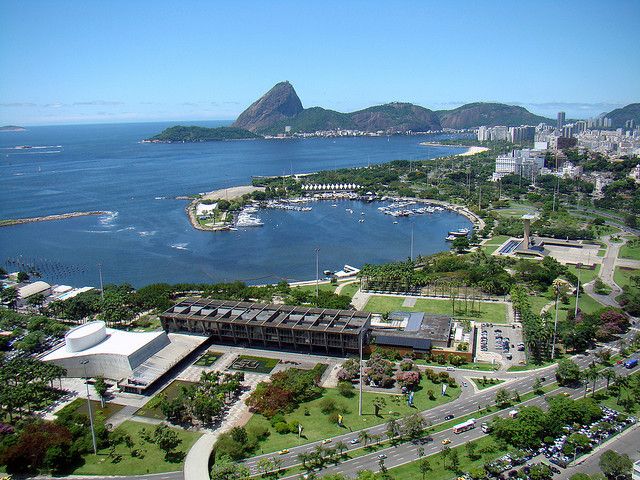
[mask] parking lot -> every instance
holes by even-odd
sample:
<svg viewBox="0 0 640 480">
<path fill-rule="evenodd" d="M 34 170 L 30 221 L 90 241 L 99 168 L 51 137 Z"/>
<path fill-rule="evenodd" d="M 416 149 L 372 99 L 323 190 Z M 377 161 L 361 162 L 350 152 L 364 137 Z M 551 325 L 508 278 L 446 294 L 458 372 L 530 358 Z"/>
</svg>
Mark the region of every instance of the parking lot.
<svg viewBox="0 0 640 480">
<path fill-rule="evenodd" d="M 481 352 L 489 352 L 501 355 L 501 363 L 507 367 L 514 365 L 524 364 L 526 359 L 522 337 L 522 330 L 519 326 L 496 324 L 486 323 L 482 323 L 479 332 L 479 337 L 478 344 Z"/>
</svg>

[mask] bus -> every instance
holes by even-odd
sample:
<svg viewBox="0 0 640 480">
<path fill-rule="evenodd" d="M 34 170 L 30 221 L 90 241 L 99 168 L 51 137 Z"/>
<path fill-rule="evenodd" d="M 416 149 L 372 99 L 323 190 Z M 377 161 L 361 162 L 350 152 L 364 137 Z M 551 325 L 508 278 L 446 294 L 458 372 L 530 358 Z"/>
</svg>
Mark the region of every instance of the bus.
<svg viewBox="0 0 640 480">
<path fill-rule="evenodd" d="M 453 431 L 456 435 L 457 434 L 470 430 L 474 428 L 476 423 L 475 419 L 470 419 L 462 423 L 458 424 L 453 427 Z"/>
</svg>

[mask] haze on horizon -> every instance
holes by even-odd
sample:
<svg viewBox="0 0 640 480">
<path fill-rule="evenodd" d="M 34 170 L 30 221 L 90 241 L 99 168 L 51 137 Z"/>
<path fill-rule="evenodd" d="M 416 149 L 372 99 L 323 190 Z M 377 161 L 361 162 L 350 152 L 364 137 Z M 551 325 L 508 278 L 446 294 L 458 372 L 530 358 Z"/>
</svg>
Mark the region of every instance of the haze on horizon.
<svg viewBox="0 0 640 480">
<path fill-rule="evenodd" d="M 185 1 L 96 2 L 4 0 L 0 6 L 0 124 L 37 125 L 51 124 L 234 119 L 241 111 L 280 80 L 290 80 L 306 107 L 317 105 L 345 112 L 393 101 L 407 101 L 435 110 L 454 108 L 467 102 L 492 101 L 521 105 L 536 114 L 553 117 L 558 110 L 564 110 L 570 118 L 586 118 L 640 100 L 640 57 L 634 53 L 640 3 L 633 0 L 596 1 L 476 2 L 467 1 L 345 2 L 223 2 Z"/>
</svg>

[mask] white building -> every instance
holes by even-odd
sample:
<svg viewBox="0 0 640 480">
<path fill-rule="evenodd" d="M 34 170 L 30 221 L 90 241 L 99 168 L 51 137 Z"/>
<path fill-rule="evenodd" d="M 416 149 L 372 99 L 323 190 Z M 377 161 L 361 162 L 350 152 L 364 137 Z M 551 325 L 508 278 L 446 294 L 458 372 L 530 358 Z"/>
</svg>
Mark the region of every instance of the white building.
<svg viewBox="0 0 640 480">
<path fill-rule="evenodd" d="M 629 174 L 629 177 L 633 179 L 636 183 L 640 183 L 640 164 L 637 165 L 631 170 Z"/>
<path fill-rule="evenodd" d="M 545 157 L 544 152 L 530 149 L 524 149 L 520 150 L 515 150 L 508 154 L 500 155 L 496 158 L 495 170 L 492 176 L 492 181 L 496 181 L 505 176 L 511 174 L 518 174 L 532 179 L 539 174 L 544 165 Z"/>
<path fill-rule="evenodd" d="M 69 377 L 84 377 L 86 367 L 88 377 L 102 376 L 111 379 L 118 380 L 132 376 L 134 369 L 170 343 L 167 335 L 164 331 L 138 333 L 106 328 L 104 321 L 93 321 L 69 330 L 65 335 L 65 345 L 44 356 L 43 361 L 50 362 L 65 368 Z M 85 365 L 81 364 L 85 361 L 89 362 Z"/>
<path fill-rule="evenodd" d="M 48 295 L 51 291 L 51 285 L 43 281 L 35 281 L 37 282 L 30 283 L 18 288 L 18 298 L 25 299 L 32 296 L 37 294 Z"/>
</svg>

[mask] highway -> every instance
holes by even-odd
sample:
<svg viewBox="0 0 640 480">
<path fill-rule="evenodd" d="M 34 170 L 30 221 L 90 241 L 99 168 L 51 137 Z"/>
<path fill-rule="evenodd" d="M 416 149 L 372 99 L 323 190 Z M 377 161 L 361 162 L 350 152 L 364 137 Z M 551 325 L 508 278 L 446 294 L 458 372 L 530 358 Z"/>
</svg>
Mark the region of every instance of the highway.
<svg viewBox="0 0 640 480">
<path fill-rule="evenodd" d="M 492 388 L 471 394 L 471 389 L 464 389 L 459 399 L 421 413 L 429 425 L 434 425 L 444 422 L 444 416 L 452 415 L 456 418 L 478 412 L 488 405 L 494 405 L 496 388 Z M 378 456 L 381 452 L 387 455 L 384 465 L 388 468 L 417 459 L 417 444 L 403 443 L 373 453 L 342 462 L 336 466 L 326 468 L 322 473 L 339 472 L 346 473 L 350 472 L 354 473 L 363 468 L 378 469 Z M 550 383 L 554 380 L 555 364 L 542 369 L 515 373 L 495 372 L 490 376 L 508 380 L 502 385 L 512 392 L 517 391 L 522 394 L 532 390 L 536 378 L 544 376 L 546 380 L 544 384 Z M 259 473 L 257 466 L 260 459 L 277 457 L 282 463 L 282 469 L 301 464 L 297 454 L 312 451 L 317 446 L 322 444 L 322 440 L 295 447 L 289 448 L 289 453 L 281 456 L 274 452 L 253 457 L 243 462 L 255 474 Z M 450 437 L 454 446 L 479 437 L 483 434 L 478 428 L 453 437 L 451 430 L 433 435 L 434 442 L 424 445 L 425 455 L 439 451 L 442 439 Z M 361 444 L 351 445 L 350 440 L 358 437 L 359 430 L 332 437 L 329 446 L 341 441 L 347 445 L 349 450 L 361 448 Z M 578 355 L 572 358 L 583 370 L 596 358 L 592 355 Z M 382 424 L 366 429 L 371 434 L 382 435 L 386 440 L 386 425 Z M 639 331 L 634 328 L 611 344 L 617 343 L 624 339 L 630 340 Z M 544 398 L 538 397 L 527 401 L 525 405 L 545 405 Z M 583 389 L 561 389 L 576 398 L 583 394 Z M 618 364 L 615 368 L 617 373 L 627 374 L 631 373 Z M 489 419 L 498 414 L 505 414 L 507 410 L 484 417 Z M 457 370 L 455 374 L 465 374 L 464 370 Z M 476 372 L 467 372 L 471 376 L 478 376 Z"/>
<path fill-rule="evenodd" d="M 485 435 L 479 427 L 457 435 L 450 429 L 432 434 L 428 442 L 407 442 L 381 449 L 375 452 L 342 462 L 337 465 L 327 467 L 321 470 L 322 475 L 338 472 L 353 477 L 359 470 L 368 469 L 378 472 L 379 468 L 378 462 L 380 453 L 386 455 L 384 462 L 385 468 L 393 468 L 418 459 L 418 447 L 423 446 L 425 456 L 440 453 L 443 439 L 451 439 L 450 447 L 460 446 L 469 441 L 475 440 Z M 568 393 L 570 397 L 576 399 L 584 396 L 584 389 L 561 387 L 549 394 L 554 395 L 564 392 Z M 533 406 L 546 407 L 546 400 L 544 395 L 540 395 L 518 405 L 517 409 L 523 406 Z M 498 416 L 506 416 L 510 408 L 482 417 L 481 422 L 489 421 Z M 621 375 L 629 375 L 636 370 L 626 370 L 622 365 L 615 365 L 614 370 Z M 575 360 L 582 367 L 586 367 L 591 361 L 591 357 L 582 357 Z M 299 478 L 299 474 L 283 478 L 292 479 Z M 492 397 L 496 396 L 495 391 L 491 391 Z"/>
</svg>

